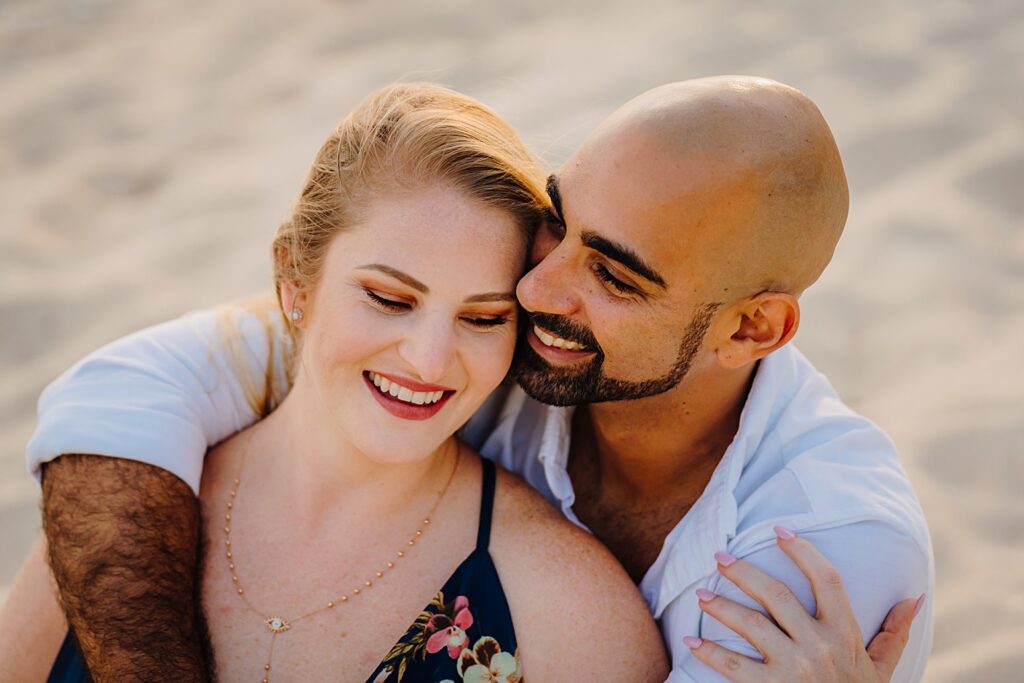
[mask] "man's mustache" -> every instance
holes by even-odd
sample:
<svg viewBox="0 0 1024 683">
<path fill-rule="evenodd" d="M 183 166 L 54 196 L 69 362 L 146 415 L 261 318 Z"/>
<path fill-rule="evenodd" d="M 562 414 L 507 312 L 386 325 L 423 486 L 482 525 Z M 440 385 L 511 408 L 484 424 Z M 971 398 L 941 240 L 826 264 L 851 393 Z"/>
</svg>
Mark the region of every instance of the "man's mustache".
<svg viewBox="0 0 1024 683">
<path fill-rule="evenodd" d="M 537 326 L 554 335 L 581 345 L 591 352 L 601 353 L 601 348 L 591 331 L 586 327 L 565 317 L 552 314 L 527 312 L 527 316 L 530 323 Z"/>
</svg>

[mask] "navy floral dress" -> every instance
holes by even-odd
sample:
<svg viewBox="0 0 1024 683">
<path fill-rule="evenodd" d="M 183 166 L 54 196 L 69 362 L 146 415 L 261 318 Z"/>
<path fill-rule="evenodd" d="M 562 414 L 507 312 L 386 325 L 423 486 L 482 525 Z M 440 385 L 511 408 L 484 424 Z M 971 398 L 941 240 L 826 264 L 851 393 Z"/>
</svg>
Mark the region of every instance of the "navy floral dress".
<svg viewBox="0 0 1024 683">
<path fill-rule="evenodd" d="M 406 632 L 367 679 L 367 683 L 518 683 L 523 681 L 521 662 L 510 612 L 497 572 L 488 550 L 496 479 L 495 465 L 490 461 L 482 458 L 483 476 L 481 508 L 476 548 L 459 566 Z M 81 683 L 92 681 L 73 633 L 69 631 L 49 676 L 49 683 Z"/>
</svg>

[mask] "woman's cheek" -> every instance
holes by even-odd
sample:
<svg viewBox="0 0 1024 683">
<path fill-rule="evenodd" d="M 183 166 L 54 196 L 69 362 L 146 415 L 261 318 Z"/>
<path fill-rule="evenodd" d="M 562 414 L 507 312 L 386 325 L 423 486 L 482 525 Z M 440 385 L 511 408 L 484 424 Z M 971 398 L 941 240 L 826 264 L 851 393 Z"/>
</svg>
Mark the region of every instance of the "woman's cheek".
<svg viewBox="0 0 1024 683">
<path fill-rule="evenodd" d="M 366 307 L 358 307 L 342 315 L 334 316 L 318 329 L 317 340 L 322 357 L 330 358 L 335 362 L 348 362 L 359 363 L 387 347 L 395 334 L 394 324 L 388 325 L 390 321 Z"/>
<path fill-rule="evenodd" d="M 496 388 L 506 376 L 511 365 L 516 341 L 515 324 L 510 322 L 505 324 L 505 329 L 496 332 L 483 335 L 482 343 L 475 348 L 473 353 L 475 374 L 480 385 L 485 388 L 488 394 Z"/>
</svg>

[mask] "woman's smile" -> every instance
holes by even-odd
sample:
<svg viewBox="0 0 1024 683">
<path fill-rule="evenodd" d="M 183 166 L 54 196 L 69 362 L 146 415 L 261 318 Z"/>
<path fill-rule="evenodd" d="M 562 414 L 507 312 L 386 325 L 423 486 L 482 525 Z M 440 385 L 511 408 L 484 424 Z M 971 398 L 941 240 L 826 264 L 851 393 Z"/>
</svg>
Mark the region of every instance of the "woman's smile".
<svg viewBox="0 0 1024 683">
<path fill-rule="evenodd" d="M 363 373 L 364 381 L 380 405 L 391 414 L 403 419 L 416 420 L 428 419 L 438 413 L 447 402 L 456 392 L 446 387 L 425 384 L 406 378 L 369 371 Z"/>
</svg>

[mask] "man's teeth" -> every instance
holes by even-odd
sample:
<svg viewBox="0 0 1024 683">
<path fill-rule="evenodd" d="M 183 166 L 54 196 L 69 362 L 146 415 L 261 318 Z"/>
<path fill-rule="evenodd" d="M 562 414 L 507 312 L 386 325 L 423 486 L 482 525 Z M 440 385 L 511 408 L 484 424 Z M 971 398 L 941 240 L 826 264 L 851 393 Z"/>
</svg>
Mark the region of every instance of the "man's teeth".
<svg viewBox="0 0 1024 683">
<path fill-rule="evenodd" d="M 382 393 L 386 393 L 399 400 L 417 405 L 432 404 L 440 400 L 444 396 L 444 391 L 428 392 L 416 392 L 384 377 L 373 372 L 369 372 L 368 375 L 374 385 L 380 389 Z"/>
<path fill-rule="evenodd" d="M 547 333 L 535 325 L 533 330 L 542 343 L 549 347 L 562 348 L 568 350 L 585 350 L 584 346 L 576 342 L 553 336 Z"/>
</svg>

